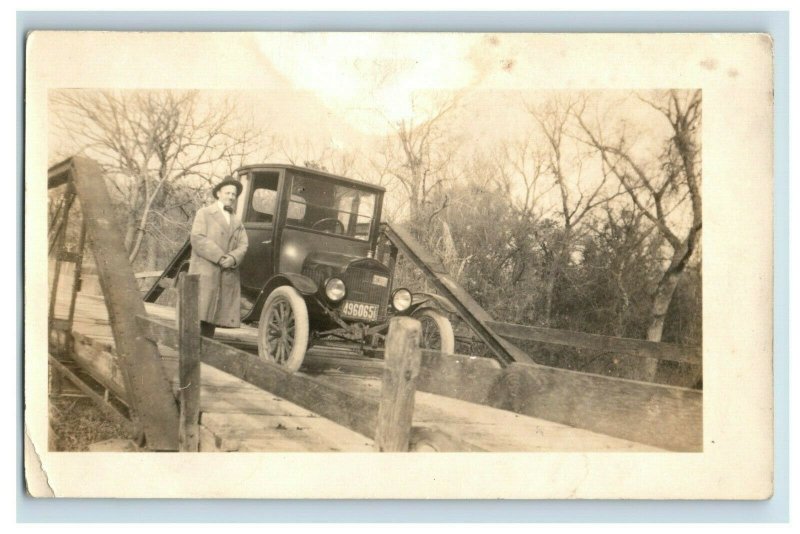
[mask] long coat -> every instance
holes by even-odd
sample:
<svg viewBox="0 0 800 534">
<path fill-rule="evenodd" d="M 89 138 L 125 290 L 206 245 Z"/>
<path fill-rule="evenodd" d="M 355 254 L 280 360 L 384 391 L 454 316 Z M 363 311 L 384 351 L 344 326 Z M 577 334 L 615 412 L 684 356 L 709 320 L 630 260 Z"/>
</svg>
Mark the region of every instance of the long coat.
<svg viewBox="0 0 800 534">
<path fill-rule="evenodd" d="M 214 203 L 197 211 L 191 231 L 191 242 L 192 250 L 189 270 L 189 274 L 199 274 L 199 319 L 223 327 L 235 328 L 240 326 L 240 284 L 239 267 L 244 258 L 248 245 L 247 235 L 239 217 L 230 213 L 230 225 L 226 220 L 218 203 Z M 235 258 L 236 264 L 234 268 L 222 269 L 218 262 L 226 254 Z"/>
</svg>

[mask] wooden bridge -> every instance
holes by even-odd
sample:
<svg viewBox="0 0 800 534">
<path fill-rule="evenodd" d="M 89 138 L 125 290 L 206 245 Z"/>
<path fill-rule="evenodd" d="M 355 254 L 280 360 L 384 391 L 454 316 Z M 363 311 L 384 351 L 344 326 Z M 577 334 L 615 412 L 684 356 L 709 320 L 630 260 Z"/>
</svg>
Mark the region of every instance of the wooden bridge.
<svg viewBox="0 0 800 534">
<path fill-rule="evenodd" d="M 384 358 L 363 358 L 343 349 L 311 349 L 300 372 L 293 375 L 257 357 L 255 329 L 219 329 L 215 340 L 201 338 L 193 306 L 192 278 L 181 280 L 181 317 L 175 318 L 174 308 L 143 303 L 132 269 L 123 254 L 114 254 L 120 242 L 100 172 L 94 162 L 75 158 L 51 169 L 49 185 L 71 187 L 69 195 L 80 199 L 84 224 L 77 253 L 63 251 L 64 233 L 53 232 L 50 325 L 50 361 L 54 372 L 72 381 L 110 415 L 123 421 L 140 443 L 152 450 L 217 451 L 695 451 L 702 450 L 702 391 L 539 366 L 509 341 L 515 338 L 555 344 L 616 351 L 642 358 L 657 358 L 699 366 L 699 352 L 667 345 L 492 322 L 433 261 L 422 256 L 408 237 L 390 228 L 401 251 L 423 266 L 442 293 L 454 300 L 460 315 L 495 353 L 506 355 L 495 359 L 422 351 L 413 343 L 415 324 L 398 319 L 392 324 Z M 89 295 L 90 277 L 81 272 L 84 239 L 95 252 L 99 295 Z"/>
</svg>

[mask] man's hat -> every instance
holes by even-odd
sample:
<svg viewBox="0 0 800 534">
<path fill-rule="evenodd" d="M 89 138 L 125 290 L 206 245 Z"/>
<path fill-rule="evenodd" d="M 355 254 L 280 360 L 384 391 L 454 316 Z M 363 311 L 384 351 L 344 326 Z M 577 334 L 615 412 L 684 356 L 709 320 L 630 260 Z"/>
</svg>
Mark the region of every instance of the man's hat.
<svg viewBox="0 0 800 534">
<path fill-rule="evenodd" d="M 243 186 L 239 181 L 234 179 L 232 176 L 226 176 L 223 180 L 214 186 L 212 190 L 212 196 L 217 197 L 217 194 L 221 188 L 227 185 L 234 185 L 237 189 L 237 197 L 241 194 Z"/>
</svg>

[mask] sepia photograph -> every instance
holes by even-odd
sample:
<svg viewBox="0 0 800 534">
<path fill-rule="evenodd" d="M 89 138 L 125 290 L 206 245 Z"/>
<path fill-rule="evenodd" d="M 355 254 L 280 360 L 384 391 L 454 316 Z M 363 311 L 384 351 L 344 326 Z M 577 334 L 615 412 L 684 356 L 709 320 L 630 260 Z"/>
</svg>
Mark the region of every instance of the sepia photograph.
<svg viewBox="0 0 800 534">
<path fill-rule="evenodd" d="M 762 35 L 553 35 L 485 33 L 163 33 L 38 32 L 29 37 L 26 185 L 26 295 L 41 306 L 27 307 L 26 400 L 27 471 L 41 465 L 51 496 L 221 497 L 670 498 L 768 498 L 772 490 L 771 259 L 754 253 L 771 249 L 771 42 Z M 126 478 L 139 469 L 163 470 L 169 481 L 156 490 Z M 373 472 L 375 480 L 343 490 L 353 472 Z M 729 461 L 746 451 L 749 466 L 734 474 Z M 201 472 L 221 475 L 214 483 L 192 488 Z M 81 477 L 102 472 L 105 483 L 84 486 Z"/>
</svg>

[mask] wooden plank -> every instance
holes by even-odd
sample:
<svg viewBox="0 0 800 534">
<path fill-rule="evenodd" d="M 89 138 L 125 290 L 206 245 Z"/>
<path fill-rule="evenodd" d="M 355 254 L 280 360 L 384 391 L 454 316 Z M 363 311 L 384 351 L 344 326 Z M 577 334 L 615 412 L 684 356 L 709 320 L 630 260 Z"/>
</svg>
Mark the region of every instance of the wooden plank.
<svg viewBox="0 0 800 534">
<path fill-rule="evenodd" d="M 422 392 L 418 390 L 416 394 L 410 450 L 452 452 L 457 451 L 530 452 L 650 451 L 665 450 L 656 447 L 563 424 L 510 411 Z M 380 380 L 360 378 L 341 374 L 321 375 L 321 380 L 340 385 L 348 390 L 379 399 Z M 458 436 L 458 446 L 454 449 L 448 439 L 443 439 L 440 432 L 450 436 Z"/>
<path fill-rule="evenodd" d="M 607 424 L 589 424 L 592 433 L 568 426 L 554 434 L 546 423 L 554 424 L 546 414 L 538 418 L 538 425 L 545 429 L 543 437 L 538 431 L 529 448 L 517 440 L 508 437 L 508 429 L 493 429 L 474 425 L 489 424 L 482 414 L 491 413 L 483 407 L 472 406 L 464 411 L 463 419 L 457 421 L 454 411 L 448 412 L 436 411 L 435 407 L 453 404 L 420 392 L 416 397 L 415 407 L 415 426 L 421 420 L 427 428 L 431 425 L 441 426 L 444 431 L 463 437 L 462 442 L 483 446 L 491 450 L 591 450 L 596 445 L 601 450 L 627 450 L 633 446 L 626 441 L 637 437 L 637 431 L 613 434 L 621 439 L 617 444 L 610 436 L 601 437 L 604 429 L 609 432 Z M 433 351 L 423 351 L 422 364 L 417 386 L 418 392 L 429 390 L 433 393 L 474 402 L 497 402 L 488 394 L 503 374 L 494 360 L 477 358 L 471 359 L 460 356 L 442 355 Z M 203 380 L 217 385 L 203 385 L 210 393 L 202 396 L 202 410 L 230 413 L 240 409 L 244 412 L 256 414 L 269 411 L 256 392 L 249 393 L 243 392 L 238 379 L 206 366 Z M 317 377 L 330 384 L 332 379 L 342 388 L 360 395 L 371 394 L 377 403 L 381 383 L 339 373 Z M 593 381 L 617 383 L 626 381 L 577 373 L 587 381 L 582 387 L 589 389 L 595 386 Z M 667 413 L 667 419 L 672 419 L 669 410 L 684 410 L 676 403 L 652 408 Z M 622 392 L 613 396 L 617 404 L 624 407 L 629 401 L 623 388 Z M 690 433 L 698 432 L 701 424 L 699 417 L 687 424 Z M 636 393 L 632 402 L 641 409 L 642 399 L 650 393 Z M 633 383 L 641 385 L 633 390 L 638 392 L 643 385 L 646 392 L 665 387 L 639 383 Z M 638 425 L 638 416 L 632 415 L 626 425 L 633 427 Z M 566 387 L 563 402 L 570 402 L 571 389 Z M 561 417 L 561 421 L 567 426 L 570 421 L 578 423 L 579 419 Z M 692 408 L 691 391 L 687 401 L 691 410 L 699 410 L 699 406 Z M 481 428 L 487 429 L 483 438 L 476 431 Z M 277 410 L 264 415 L 285 415 Z M 164 358 L 169 358 L 169 353 L 166 349 L 162 351 Z M 554 370 L 552 372 L 570 374 L 575 372 Z M 170 365 L 177 370 L 177 360 Z M 574 446 L 568 446 L 570 439 L 574 440 Z M 586 397 L 587 393 L 580 393 L 579 397 Z M 575 403 L 591 402 L 584 399 Z M 701 401 L 702 393 L 695 397 Z M 521 436 L 527 432 L 520 429 Z M 495 414 L 490 417 L 500 420 Z M 446 419 L 450 424 L 442 424 Z M 513 425 L 521 425 L 517 420 Z M 653 444 L 659 446 L 660 440 Z M 603 405 L 602 397 L 598 402 Z"/>
<path fill-rule="evenodd" d="M 58 330 L 66 332 L 69 332 L 71 328 L 71 324 L 67 319 L 63 319 L 55 317 L 50 321 L 50 328 L 53 330 Z M 58 309 L 54 310 L 58 312 Z"/>
<path fill-rule="evenodd" d="M 60 362 L 51 353 L 49 356 L 49 363 L 57 372 L 64 376 L 78 388 L 83 393 L 87 396 L 105 413 L 124 427 L 131 437 L 134 435 L 134 428 L 131 421 L 105 401 L 103 397 L 97 393 L 75 374 Z"/>
<path fill-rule="evenodd" d="M 415 426 L 411 428 L 409 443 L 409 451 L 414 452 L 483 452 L 487 451 L 471 442 L 460 439 L 454 439 L 452 434 L 443 431 L 436 426 Z"/>
<path fill-rule="evenodd" d="M 202 339 L 202 362 L 229 373 L 245 381 L 290 401 L 370 438 L 374 438 L 379 404 L 375 401 L 354 395 L 347 391 L 324 384 L 310 377 L 290 373 L 277 366 L 260 360 L 255 356 L 232 348 L 212 340 Z"/>
<path fill-rule="evenodd" d="M 67 193 L 63 208 L 63 217 L 60 222 L 60 227 L 59 231 L 55 237 L 56 255 L 61 252 L 64 247 L 71 209 L 76 196 L 71 188 Z M 50 292 L 50 300 L 48 314 L 48 320 L 52 321 L 54 318 L 57 295 L 60 289 L 59 282 L 62 270 L 63 264 L 62 260 L 57 257 L 53 268 L 53 270 Z"/>
<path fill-rule="evenodd" d="M 702 451 L 702 392 L 694 390 L 576 372 L 567 370 L 520 364 L 512 364 L 506 368 L 490 396 L 490 405 L 515 412 L 675 451 Z"/>
<path fill-rule="evenodd" d="M 48 189 L 52 189 L 65 184 L 69 181 L 72 171 L 72 159 L 70 158 L 51 166 L 48 170 Z"/>
<path fill-rule="evenodd" d="M 303 371 L 313 373 L 336 371 L 366 376 L 379 377 L 383 375 L 384 363 L 382 359 L 369 359 L 361 357 L 352 357 L 326 354 L 323 349 L 316 349 L 306 353 L 302 367 Z"/>
<path fill-rule="evenodd" d="M 79 252 L 76 256 L 73 277 L 73 281 L 71 290 L 69 311 L 67 319 L 71 327 L 75 314 L 75 309 L 77 298 L 77 294 L 80 290 L 82 281 L 81 276 L 83 261 L 83 255 L 85 251 L 85 242 L 87 234 L 87 227 L 86 223 L 82 221 L 78 245 Z"/>
<path fill-rule="evenodd" d="M 548 328 L 512 324 L 491 321 L 487 324 L 498 334 L 510 338 L 540 342 L 594 350 L 601 352 L 618 352 L 637 356 L 684 363 L 695 365 L 701 365 L 702 361 L 701 349 L 694 347 L 684 347 L 677 345 L 647 341 L 643 340 L 608 336 Z"/>
<path fill-rule="evenodd" d="M 423 350 L 420 374 L 417 383 L 417 390 L 480 404 L 487 404 L 490 392 L 503 372 L 499 364 L 495 359 L 461 355 L 447 355 L 435 351 Z"/>
<path fill-rule="evenodd" d="M 195 274 L 191 275 L 182 274 L 179 283 L 180 309 L 178 318 L 179 330 L 179 395 L 180 417 L 179 440 L 180 450 L 186 452 L 197 452 L 199 444 L 200 396 L 201 376 L 200 355 L 200 323 L 198 306 L 199 292 L 199 275 Z"/>
<path fill-rule="evenodd" d="M 445 354 L 435 351 L 422 349 L 421 354 L 421 365 L 417 383 L 417 390 L 486 405 L 489 392 L 502 372 L 498 362 L 491 358 L 463 355 Z M 382 377 L 384 368 L 383 359 L 372 358 L 347 357 L 326 353 L 323 348 L 316 348 L 314 352 L 307 353 L 302 369 L 306 372 L 317 373 L 340 372 L 372 377 Z"/>
<path fill-rule="evenodd" d="M 663 450 L 655 447 L 546 420 L 486 406 L 480 406 L 455 399 L 449 399 L 422 393 L 417 394 L 414 425 L 422 427 L 436 427 L 493 452 L 553 452 L 652 451 Z"/>
<path fill-rule="evenodd" d="M 375 437 L 379 404 L 378 399 L 364 396 L 328 382 L 300 374 L 291 374 L 276 365 L 262 361 L 256 356 L 207 338 L 201 338 L 201 361 L 205 364 L 260 388 L 371 439 Z M 161 320 L 139 315 L 136 320 L 149 338 L 158 339 L 160 343 L 169 347 L 177 347 L 177 332 L 174 326 Z M 479 446 L 472 444 L 441 431 L 440 435 L 460 451 L 481 450 Z"/>
<path fill-rule="evenodd" d="M 164 271 L 159 270 L 157 271 L 148 271 L 138 272 L 134 275 L 136 279 L 150 278 L 157 277 L 161 277 Z"/>
<path fill-rule="evenodd" d="M 242 386 L 226 388 L 212 387 L 201 387 L 201 413 L 213 412 L 217 413 L 246 414 L 282 416 L 311 416 L 312 412 L 277 397 L 268 392 L 262 391 L 248 385 L 246 389 Z"/>
<path fill-rule="evenodd" d="M 105 296 L 105 301 L 128 395 L 135 417 L 142 426 L 148 450 L 177 450 L 179 418 L 178 407 L 160 363 L 160 359 L 154 343 L 141 341 L 135 318 L 145 312 L 139 289 L 125 251 L 116 212 L 106 189 L 102 171 L 98 164 L 88 158 L 72 158 L 72 182 L 80 198 L 83 218 L 87 225 L 90 237 L 89 241 L 95 257 L 99 280 Z"/>
<path fill-rule="evenodd" d="M 373 448 L 372 440 L 323 418 L 312 416 L 301 417 L 288 415 L 211 413 L 202 414 L 202 425 L 214 436 L 214 440 L 219 448 L 228 451 L 249 452 L 332 452 L 337 451 L 360 452 L 371 452 Z"/>
<path fill-rule="evenodd" d="M 376 449 L 381 452 L 393 452 L 408 451 L 411 426 L 414 408 L 414 398 L 416 390 L 416 381 L 419 374 L 421 357 L 419 345 L 421 333 L 421 325 L 418 321 L 409 317 L 396 317 L 391 319 L 386 340 L 385 361 L 375 442 Z"/>
<path fill-rule="evenodd" d="M 72 357 L 89 375 L 120 398 L 127 400 L 125 386 L 121 371 L 117 365 L 115 355 L 94 343 L 91 338 L 73 330 Z"/>
<path fill-rule="evenodd" d="M 313 412 L 298 406 L 269 392 L 262 390 L 235 377 L 202 363 L 202 382 L 200 396 L 200 412 L 257 414 L 283 416 L 298 416 L 305 417 L 314 416 Z M 177 392 L 179 387 L 177 379 L 177 362 L 164 363 L 168 374 L 175 377 L 173 388 Z"/>
<path fill-rule="evenodd" d="M 378 401 L 355 395 L 343 389 L 300 374 L 293 374 L 278 366 L 262 361 L 258 357 L 207 338 L 201 338 L 201 361 L 220 370 L 299 405 L 370 438 L 374 438 L 378 411 Z M 172 347 L 177 346 L 177 333 L 174 327 L 159 320 L 140 316 L 138 320 L 141 327 L 151 339 L 158 339 L 160 343 Z"/>
<path fill-rule="evenodd" d="M 57 259 L 63 262 L 78 263 L 81 258 L 80 254 L 74 252 L 60 251 L 57 255 Z"/>
</svg>

